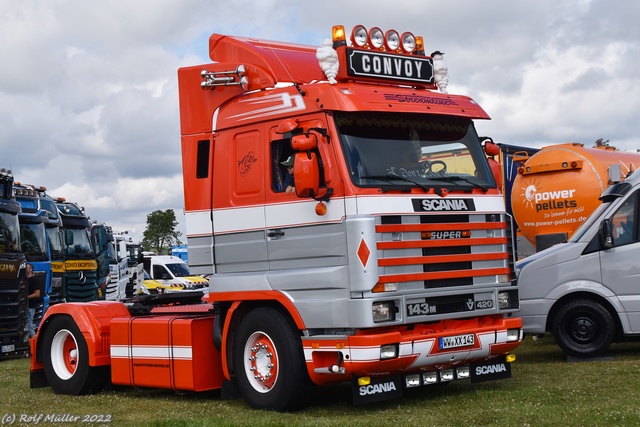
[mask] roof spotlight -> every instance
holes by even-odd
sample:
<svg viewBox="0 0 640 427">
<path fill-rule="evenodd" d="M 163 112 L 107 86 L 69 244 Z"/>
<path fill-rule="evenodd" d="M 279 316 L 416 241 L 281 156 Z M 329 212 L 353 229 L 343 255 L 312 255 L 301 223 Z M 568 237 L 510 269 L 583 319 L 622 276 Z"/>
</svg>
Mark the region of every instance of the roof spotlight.
<svg viewBox="0 0 640 427">
<path fill-rule="evenodd" d="M 361 25 L 358 25 L 353 28 L 351 35 L 351 39 L 352 45 L 360 47 L 364 47 L 367 43 L 368 38 L 367 31 L 365 27 Z"/>
<path fill-rule="evenodd" d="M 415 50 L 416 46 L 416 40 L 415 36 L 411 33 L 410 32 L 406 32 L 401 35 L 402 48 L 405 53 L 411 53 Z"/>
<path fill-rule="evenodd" d="M 381 29 L 377 27 L 372 27 L 369 31 L 368 35 L 369 43 L 372 46 L 377 49 L 381 49 L 383 47 L 384 39 L 384 35 Z"/>
<path fill-rule="evenodd" d="M 388 30 L 385 34 L 384 38 L 385 48 L 389 51 L 395 51 L 399 48 L 400 42 L 400 37 L 397 31 L 395 30 Z"/>
</svg>

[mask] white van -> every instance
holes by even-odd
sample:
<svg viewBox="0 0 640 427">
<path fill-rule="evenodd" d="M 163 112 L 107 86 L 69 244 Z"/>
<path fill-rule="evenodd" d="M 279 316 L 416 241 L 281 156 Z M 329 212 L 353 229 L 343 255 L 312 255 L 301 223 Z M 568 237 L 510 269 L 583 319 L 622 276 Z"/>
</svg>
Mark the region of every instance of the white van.
<svg viewBox="0 0 640 427">
<path fill-rule="evenodd" d="M 600 197 L 602 203 L 566 243 L 562 243 L 523 259 L 516 264 L 517 279 L 520 292 L 520 313 L 525 333 L 538 335 L 551 332 L 559 345 L 567 354 L 578 357 L 594 357 L 605 351 L 613 341 L 624 336 L 640 335 L 640 242 L 639 238 L 640 200 L 640 172 L 635 172 L 624 181 L 611 185 Z"/>
<path fill-rule="evenodd" d="M 144 269 L 148 272 L 152 279 L 156 280 L 161 283 L 166 287 L 181 287 L 185 290 L 200 290 L 207 294 L 209 290 L 209 284 L 207 279 L 197 275 L 191 275 L 187 264 L 179 257 L 168 255 L 150 255 L 143 258 Z"/>
</svg>

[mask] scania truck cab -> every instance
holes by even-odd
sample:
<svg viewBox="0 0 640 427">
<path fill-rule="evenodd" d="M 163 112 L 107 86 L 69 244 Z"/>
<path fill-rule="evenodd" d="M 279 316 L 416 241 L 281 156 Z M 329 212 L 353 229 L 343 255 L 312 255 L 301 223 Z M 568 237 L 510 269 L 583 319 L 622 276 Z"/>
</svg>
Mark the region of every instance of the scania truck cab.
<svg viewBox="0 0 640 427">
<path fill-rule="evenodd" d="M 513 352 L 522 339 L 518 289 L 513 275 L 512 226 L 473 123 L 490 117 L 471 97 L 446 94 L 448 78 L 441 51 L 425 54 L 423 39 L 406 32 L 355 27 L 348 47 L 344 26 L 335 26 L 332 38 L 318 47 L 214 34 L 209 38 L 209 62 L 178 69 L 183 180 L 190 274 L 210 274 L 208 290 L 141 296 L 137 306 L 111 301 L 61 305 L 50 310 L 33 348 L 37 355 L 31 366 L 32 385 L 50 384 L 56 391 L 77 394 L 90 390 L 110 371 L 112 384 L 190 390 L 237 390 L 254 409 L 296 410 L 309 403 L 312 385 L 351 383 L 354 403 L 370 403 L 403 396 L 404 390 L 457 380 L 476 382 L 510 378 Z"/>
<path fill-rule="evenodd" d="M 20 229 L 18 215 L 21 211 L 20 205 L 15 199 L 13 188 L 14 179 L 11 171 L 0 167 L 0 357 L 14 356 L 27 353 L 29 349 L 28 324 L 28 307 L 27 296 L 28 288 L 26 274 L 27 261 L 20 247 Z"/>
</svg>

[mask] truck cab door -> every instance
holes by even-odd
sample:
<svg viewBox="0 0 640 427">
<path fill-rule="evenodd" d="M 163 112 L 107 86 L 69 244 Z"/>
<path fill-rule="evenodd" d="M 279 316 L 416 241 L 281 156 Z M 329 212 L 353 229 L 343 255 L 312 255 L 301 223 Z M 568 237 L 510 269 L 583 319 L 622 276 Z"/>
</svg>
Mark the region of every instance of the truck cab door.
<svg viewBox="0 0 640 427">
<path fill-rule="evenodd" d="M 623 306 L 629 320 L 631 333 L 640 332 L 640 264 L 636 261 L 640 252 L 639 226 L 638 191 L 629 194 L 616 211 L 609 217 L 611 246 L 600 251 L 600 259 L 603 285 L 615 293 Z"/>
<path fill-rule="evenodd" d="M 346 261 L 346 240 L 343 219 L 345 215 L 344 195 L 339 177 L 336 157 L 333 149 L 339 145 L 328 136 L 322 136 L 327 126 L 323 119 L 308 119 L 301 128 L 285 134 L 272 132 L 268 156 L 272 158 L 271 167 L 266 172 L 266 181 L 271 183 L 267 192 L 267 202 L 265 206 L 267 253 L 270 271 L 294 268 L 307 268 L 323 266 L 344 265 Z M 295 193 L 287 193 L 279 185 L 277 168 L 281 168 L 282 175 L 287 171 L 280 164 L 290 158 L 294 158 L 294 183 L 298 182 L 296 176 L 299 159 L 312 159 L 318 163 L 320 195 L 327 194 L 327 190 L 331 189 L 330 195 L 323 201 L 312 198 L 313 194 L 300 194 L 297 183 Z M 308 143 L 310 139 L 317 141 L 308 146 L 297 144 L 301 141 Z M 326 212 L 322 213 L 322 208 L 326 208 Z"/>
</svg>

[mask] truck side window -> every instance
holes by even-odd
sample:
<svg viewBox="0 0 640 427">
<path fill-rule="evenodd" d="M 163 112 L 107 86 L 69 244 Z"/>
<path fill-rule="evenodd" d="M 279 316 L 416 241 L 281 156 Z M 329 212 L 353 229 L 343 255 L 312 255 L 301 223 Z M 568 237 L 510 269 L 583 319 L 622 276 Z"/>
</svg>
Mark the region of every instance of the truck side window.
<svg viewBox="0 0 640 427">
<path fill-rule="evenodd" d="M 613 236 L 613 247 L 620 246 L 635 242 L 638 240 L 637 227 L 637 205 L 638 193 L 636 192 L 628 198 L 620 207 L 616 213 L 612 216 Z"/>
<path fill-rule="evenodd" d="M 271 166 L 272 174 L 272 183 L 271 187 L 274 192 L 285 192 L 284 182 L 287 172 L 287 168 L 281 162 L 285 161 L 294 153 L 291 147 L 291 141 L 288 137 L 287 139 L 275 140 L 271 142 L 271 156 L 272 162 Z"/>
</svg>

